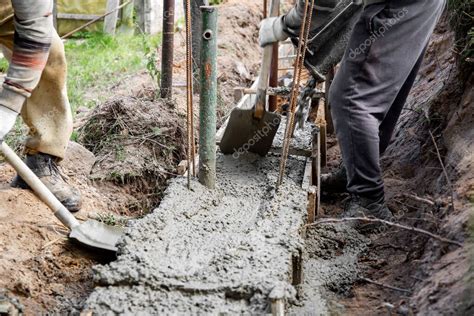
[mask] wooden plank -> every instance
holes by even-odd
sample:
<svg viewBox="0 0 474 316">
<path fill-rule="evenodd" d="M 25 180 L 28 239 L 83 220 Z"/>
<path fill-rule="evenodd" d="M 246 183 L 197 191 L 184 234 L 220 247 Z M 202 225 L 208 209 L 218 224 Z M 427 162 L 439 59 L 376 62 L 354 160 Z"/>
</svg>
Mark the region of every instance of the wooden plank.
<svg viewBox="0 0 474 316">
<path fill-rule="evenodd" d="M 62 13 L 57 13 L 57 19 L 79 20 L 92 20 L 97 18 L 101 16 L 100 15 L 86 14 L 80 14 Z"/>
<path fill-rule="evenodd" d="M 311 171 L 312 165 L 312 158 L 307 158 L 306 161 L 302 184 L 302 189 L 307 190 L 308 190 L 311 185 L 312 185 Z"/>
<path fill-rule="evenodd" d="M 327 163 L 327 137 L 326 133 L 327 129 L 326 114 L 325 115 L 326 109 L 326 102 L 324 97 L 320 97 L 318 101 L 318 105 L 317 116 L 315 122 L 318 127 L 319 127 L 320 131 L 320 151 L 321 167 L 325 167 Z M 325 83 L 323 83 L 323 92 L 325 89 Z"/>
<path fill-rule="evenodd" d="M 300 249 L 297 254 L 292 256 L 292 285 L 295 286 L 299 285 L 299 284 L 303 283 L 303 264 L 302 253 Z"/>
<path fill-rule="evenodd" d="M 315 216 L 319 218 L 322 214 L 322 211 L 320 207 L 320 194 L 321 190 L 320 181 L 321 172 L 320 151 L 320 133 L 315 133 L 313 136 L 313 141 L 312 146 L 313 150 L 312 157 L 312 183 L 316 188 L 316 195 L 315 212 Z"/>
<path fill-rule="evenodd" d="M 273 299 L 271 305 L 272 316 L 284 316 L 285 314 L 285 300 L 283 299 Z"/>
<path fill-rule="evenodd" d="M 307 150 L 299 148 L 290 147 L 289 152 L 289 156 L 309 157 L 313 156 L 311 150 Z M 272 146 L 269 151 L 271 153 L 277 154 L 281 154 L 282 152 L 282 148 L 280 147 L 276 147 L 272 145 Z"/>
<path fill-rule="evenodd" d="M 130 3 L 125 6 L 122 10 L 121 19 L 121 24 L 119 30 L 120 33 L 123 33 L 133 35 L 135 28 L 133 19 L 134 11 L 134 1 L 131 1 Z"/>
<path fill-rule="evenodd" d="M 308 216 L 307 220 L 308 224 L 314 223 L 316 215 L 317 203 L 317 187 L 313 185 L 311 185 L 308 189 L 307 194 L 308 192 L 308 199 L 307 210 Z"/>
<path fill-rule="evenodd" d="M 114 9 L 116 9 L 119 5 L 120 0 L 109 0 L 107 1 L 107 5 L 106 12 L 109 12 L 116 10 L 105 17 L 104 22 L 104 32 L 108 34 L 115 34 L 117 21 L 118 19 L 118 12 L 119 11 Z"/>
</svg>

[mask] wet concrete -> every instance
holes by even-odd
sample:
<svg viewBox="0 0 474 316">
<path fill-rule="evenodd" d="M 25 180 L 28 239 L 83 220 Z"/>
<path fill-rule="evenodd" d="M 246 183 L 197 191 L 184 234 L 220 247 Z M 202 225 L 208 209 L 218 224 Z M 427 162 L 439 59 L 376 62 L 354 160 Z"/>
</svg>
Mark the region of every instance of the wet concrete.
<svg viewBox="0 0 474 316">
<path fill-rule="evenodd" d="M 191 192 L 186 187 L 186 180 L 182 178 L 172 180 L 159 207 L 144 218 L 134 221 L 128 229 L 119 247 L 118 260 L 108 265 L 95 267 L 95 280 L 99 285 L 88 299 L 85 309 L 101 314 L 212 313 L 257 313 L 270 312 L 270 297 L 281 296 L 291 303 L 295 302 L 296 292 L 293 286 L 293 258 L 300 256 L 303 250 L 303 240 L 298 230 L 305 224 L 307 197 L 301 186 L 304 169 L 304 159 L 290 158 L 288 165 L 288 176 L 278 192 L 274 191 L 280 158 L 271 156 L 264 158 L 253 155 L 242 156 L 237 160 L 229 156 L 217 155 L 217 188 L 211 191 L 193 180 Z"/>
<path fill-rule="evenodd" d="M 288 315 L 345 315 L 344 306 L 337 303 L 339 295 L 347 295 L 352 285 L 359 278 L 358 258 L 361 253 L 367 249 L 369 239 L 346 225 L 329 224 L 324 226 L 310 227 L 306 232 L 303 260 L 304 281 L 296 287 L 299 295 L 298 299 L 288 310 Z"/>
<path fill-rule="evenodd" d="M 317 128 L 314 124 L 307 122 L 302 129 L 296 127 L 295 129 L 293 137 L 290 142 L 290 154 L 305 156 L 310 156 L 312 150 L 313 132 L 317 132 Z M 273 141 L 272 147 L 272 151 L 275 152 L 281 151 L 283 144 L 285 130 L 287 123 L 287 117 L 282 117 L 280 125 L 278 130 Z"/>
</svg>

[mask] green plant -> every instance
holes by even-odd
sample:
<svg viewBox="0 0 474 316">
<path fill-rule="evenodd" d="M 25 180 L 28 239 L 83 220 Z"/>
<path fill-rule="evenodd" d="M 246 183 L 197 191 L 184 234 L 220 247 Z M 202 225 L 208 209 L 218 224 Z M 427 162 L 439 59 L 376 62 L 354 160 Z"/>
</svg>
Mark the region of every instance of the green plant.
<svg viewBox="0 0 474 316">
<path fill-rule="evenodd" d="M 472 63 L 474 56 L 474 2 L 471 0 L 448 0 L 448 8 L 450 12 L 450 22 L 456 32 L 456 45 L 460 53 L 463 60 Z"/>
<path fill-rule="evenodd" d="M 118 145 L 114 147 L 116 148 L 116 152 L 115 150 L 115 156 L 117 161 L 125 161 L 126 157 L 125 147 L 124 149 L 123 145 Z"/>
<path fill-rule="evenodd" d="M 8 68 L 9 64 L 6 58 L 0 58 L 0 72 L 5 73 L 6 73 L 6 72 Z"/>
<path fill-rule="evenodd" d="M 126 224 L 128 220 L 127 218 L 119 217 L 113 214 L 109 213 L 98 213 L 95 219 L 98 221 L 110 226 L 120 226 L 124 227 Z"/>
<path fill-rule="evenodd" d="M 161 35 L 149 35 L 135 36 L 123 34 L 118 34 L 114 36 L 98 32 L 83 32 L 75 35 L 74 38 L 70 39 L 65 42 L 65 48 L 68 67 L 68 94 L 73 112 L 80 106 L 93 107 L 98 103 L 102 102 L 111 95 L 102 92 L 105 88 L 113 86 L 125 78 L 130 74 L 137 72 L 141 69 L 147 67 L 147 61 L 143 56 L 143 39 L 149 43 L 156 44 L 161 41 Z"/>
<path fill-rule="evenodd" d="M 161 72 L 158 68 L 157 62 L 158 56 L 157 45 L 154 45 L 153 41 L 151 41 L 147 38 L 143 32 L 141 34 L 143 49 L 146 61 L 146 68 L 148 73 L 152 79 L 159 91 L 160 88 L 161 78 Z"/>
</svg>

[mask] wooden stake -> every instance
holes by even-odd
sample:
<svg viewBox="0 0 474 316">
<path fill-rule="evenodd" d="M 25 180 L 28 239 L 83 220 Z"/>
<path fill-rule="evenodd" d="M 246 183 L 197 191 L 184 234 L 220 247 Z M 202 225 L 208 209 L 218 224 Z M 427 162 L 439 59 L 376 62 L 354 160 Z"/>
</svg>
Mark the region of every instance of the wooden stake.
<svg viewBox="0 0 474 316">
<path fill-rule="evenodd" d="M 104 20 L 104 32 L 108 34 L 115 34 L 117 21 L 118 19 L 118 11 L 117 9 L 119 5 L 119 0 L 107 0 L 107 5 L 106 12 L 112 12 L 112 13 L 106 16 Z"/>
<path fill-rule="evenodd" d="M 307 218 L 308 223 L 312 223 L 315 221 L 316 211 L 317 191 L 317 187 L 313 185 L 308 188 L 307 194 L 308 202 L 307 206 L 308 220 Z"/>
<path fill-rule="evenodd" d="M 272 316 L 284 316 L 285 314 L 285 306 L 284 299 L 274 299 L 271 304 Z"/>
</svg>

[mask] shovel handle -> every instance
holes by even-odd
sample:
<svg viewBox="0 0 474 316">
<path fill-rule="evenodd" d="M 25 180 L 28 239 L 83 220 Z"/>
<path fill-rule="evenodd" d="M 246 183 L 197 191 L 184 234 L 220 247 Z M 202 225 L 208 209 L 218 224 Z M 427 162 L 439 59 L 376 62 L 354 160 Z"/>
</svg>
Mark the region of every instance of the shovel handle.
<svg viewBox="0 0 474 316">
<path fill-rule="evenodd" d="M 55 216 L 67 227 L 71 229 L 80 224 L 77 220 L 51 192 L 29 168 L 16 154 L 3 140 L 1 143 L 1 150 L 6 160 L 18 173 L 21 177 L 44 203 L 53 211 Z"/>
<path fill-rule="evenodd" d="M 266 94 L 268 86 L 271 66 L 271 62 L 273 49 L 273 45 L 268 45 L 264 47 L 263 53 L 262 64 L 260 69 L 258 85 L 257 86 L 256 101 L 254 111 L 254 119 L 262 119 L 266 110 Z M 280 2 L 279 0 L 272 0 L 270 4 L 270 17 L 274 17 L 278 15 L 278 10 Z"/>
</svg>

